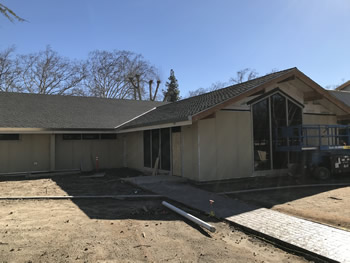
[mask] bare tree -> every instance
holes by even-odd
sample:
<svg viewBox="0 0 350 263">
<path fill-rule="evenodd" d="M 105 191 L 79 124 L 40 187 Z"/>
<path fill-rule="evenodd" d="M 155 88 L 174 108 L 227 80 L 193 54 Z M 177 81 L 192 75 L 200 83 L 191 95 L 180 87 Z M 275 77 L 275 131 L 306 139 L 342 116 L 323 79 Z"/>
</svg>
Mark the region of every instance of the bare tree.
<svg viewBox="0 0 350 263">
<path fill-rule="evenodd" d="M 81 82 L 85 77 L 85 66 L 81 63 L 72 61 L 67 58 L 62 57 L 56 52 L 52 50 L 50 46 L 47 46 L 45 50 L 32 54 L 18 56 L 18 63 L 21 69 L 22 87 L 24 91 L 31 93 L 48 94 L 71 95 L 82 94 L 82 90 L 80 87 Z"/>
<path fill-rule="evenodd" d="M 136 99 L 141 100 L 145 99 L 156 100 L 159 90 L 159 86 L 161 82 L 156 68 L 143 58 L 143 56 L 139 54 L 135 54 L 131 52 L 127 52 L 127 57 L 129 62 L 128 65 L 128 80 L 134 90 L 133 94 L 133 98 Z M 157 86 L 153 90 L 153 80 L 156 79 Z M 145 88 L 148 84 L 149 89 Z"/>
<path fill-rule="evenodd" d="M 118 98 L 123 99 L 129 97 L 130 93 L 130 85 L 126 82 L 127 66 L 127 62 L 122 52 L 118 51 L 111 52 L 107 51 L 101 51 L 97 50 L 89 53 L 89 57 L 87 61 L 87 77 L 85 80 L 85 84 L 91 96 L 106 98 Z"/>
<path fill-rule="evenodd" d="M 156 73 L 156 69 L 140 55 L 129 51 L 120 51 L 116 50 L 112 52 L 106 51 L 97 51 L 90 52 L 87 62 L 87 76 L 85 83 L 89 90 L 89 94 L 93 96 L 109 98 L 121 98 L 119 99 L 131 98 L 137 100 L 155 100 L 159 89 L 160 81 Z M 157 79 L 157 86 L 153 89 L 153 79 Z M 146 87 L 148 84 L 148 90 Z"/>
<path fill-rule="evenodd" d="M 156 87 L 154 91 L 152 87 L 153 85 L 153 80 L 149 80 L 149 97 L 150 95 L 149 100 L 151 101 L 155 101 L 157 98 L 157 96 L 159 88 L 161 81 L 158 79 L 156 83 Z"/>
<path fill-rule="evenodd" d="M 192 91 L 189 91 L 189 96 L 187 97 L 191 97 L 200 95 L 206 93 L 223 88 L 229 85 L 227 84 L 229 83 L 223 82 L 218 81 L 214 83 L 209 87 L 207 88 L 202 88 L 202 87 Z"/>
<path fill-rule="evenodd" d="M 12 57 L 15 50 L 15 46 L 12 46 L 0 52 L 0 91 L 5 92 L 16 92 L 21 91 L 21 87 L 19 81 L 19 77 L 21 72 L 19 67 L 18 64 L 17 60 Z"/>
<path fill-rule="evenodd" d="M 240 70 L 236 72 L 236 76 L 231 78 L 230 81 L 230 83 L 235 84 L 242 83 L 242 82 L 250 80 L 258 77 L 259 74 L 253 69 L 247 68 Z"/>
<path fill-rule="evenodd" d="M 17 15 L 16 14 L 16 13 L 4 5 L 0 3 L 0 14 L 4 15 L 9 21 L 14 22 L 14 20 L 16 20 L 20 22 L 22 22 L 26 21 L 26 20 L 22 18 Z"/>
<path fill-rule="evenodd" d="M 189 91 L 189 96 L 187 97 L 191 97 L 199 95 L 223 88 L 232 85 L 241 83 L 258 77 L 259 75 L 254 69 L 246 68 L 236 72 L 236 76 L 229 78 L 231 79 L 227 82 L 222 82 L 218 81 L 212 84 L 211 85 L 210 87 L 206 88 L 198 88 L 197 90 Z"/>
</svg>

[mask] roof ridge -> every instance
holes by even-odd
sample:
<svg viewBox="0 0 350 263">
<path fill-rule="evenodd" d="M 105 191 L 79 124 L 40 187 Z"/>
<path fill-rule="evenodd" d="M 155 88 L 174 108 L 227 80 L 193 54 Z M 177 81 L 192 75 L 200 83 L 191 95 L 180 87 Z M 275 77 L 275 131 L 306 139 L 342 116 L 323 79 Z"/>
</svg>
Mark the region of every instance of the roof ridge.
<svg viewBox="0 0 350 263">
<path fill-rule="evenodd" d="M 335 88 L 335 90 L 340 91 L 342 91 L 344 87 L 348 86 L 349 84 L 350 86 L 350 80 L 347 81 Z"/>
<path fill-rule="evenodd" d="M 226 87 L 215 90 L 201 94 L 191 97 L 186 98 L 172 103 L 170 104 L 175 104 L 181 102 L 192 99 L 207 95 L 213 93 L 226 89 L 245 84 L 249 82 L 255 81 L 262 78 L 266 77 L 270 75 L 276 74 L 289 71 L 295 69 L 297 69 L 297 67 L 293 67 L 287 69 L 275 72 L 269 73 L 259 77 L 249 80 L 243 82 L 230 85 Z M 156 108 L 160 108 L 167 105 L 162 105 L 158 107 Z"/>
<path fill-rule="evenodd" d="M 108 98 L 89 96 L 71 95 L 65 94 L 67 95 L 59 94 L 42 94 L 38 93 L 20 92 L 12 92 L 0 91 L 0 95 L 3 94 L 16 94 L 28 96 L 37 96 L 56 97 L 67 97 L 71 98 L 71 97 L 75 98 L 84 99 L 97 99 L 101 100 L 120 101 L 135 101 L 144 103 L 146 102 L 159 103 L 163 103 L 167 104 L 167 102 L 160 101 L 140 100 L 128 99 L 112 98 Z"/>
</svg>

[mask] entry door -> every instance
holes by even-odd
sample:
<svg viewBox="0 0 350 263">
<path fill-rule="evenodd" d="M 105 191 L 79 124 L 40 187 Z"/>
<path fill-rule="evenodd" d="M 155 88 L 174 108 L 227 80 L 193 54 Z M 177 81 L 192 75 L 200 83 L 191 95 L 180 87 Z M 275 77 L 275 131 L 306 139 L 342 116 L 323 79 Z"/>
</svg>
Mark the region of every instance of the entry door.
<svg viewBox="0 0 350 263">
<path fill-rule="evenodd" d="M 182 165 L 181 158 L 181 133 L 179 132 L 173 132 L 172 135 L 172 174 L 177 176 L 181 176 L 181 169 L 182 171 L 181 163 Z"/>
</svg>

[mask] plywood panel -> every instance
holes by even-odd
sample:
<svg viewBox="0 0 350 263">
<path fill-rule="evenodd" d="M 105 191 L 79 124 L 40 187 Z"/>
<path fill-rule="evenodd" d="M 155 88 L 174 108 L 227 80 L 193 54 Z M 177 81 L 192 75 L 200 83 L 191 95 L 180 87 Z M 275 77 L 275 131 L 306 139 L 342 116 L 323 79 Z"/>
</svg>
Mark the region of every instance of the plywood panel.
<svg viewBox="0 0 350 263">
<path fill-rule="evenodd" d="M 122 167 L 123 148 L 122 139 L 118 137 L 116 140 L 63 140 L 62 135 L 56 135 L 56 169 L 81 169 L 84 171 L 89 171 L 95 169 L 96 157 L 99 159 L 99 169 L 109 169 Z"/>
<path fill-rule="evenodd" d="M 181 133 L 179 132 L 175 132 L 177 133 L 172 133 L 172 168 L 173 170 L 172 171 L 173 175 L 180 176 L 181 176 L 182 168 L 182 164 L 181 166 L 182 161 L 181 150 Z"/>
<path fill-rule="evenodd" d="M 0 141 L 0 173 L 11 172 L 39 171 L 46 170 L 50 170 L 50 135 L 40 135 L 24 134 L 20 136 L 20 140 L 16 141 Z"/>
<path fill-rule="evenodd" d="M 142 131 L 140 132 L 135 132 L 124 134 L 126 142 L 125 145 L 125 150 L 126 166 L 130 168 L 142 170 L 144 166 L 143 157 L 143 133 Z"/>
<path fill-rule="evenodd" d="M 217 113 L 215 118 L 199 121 L 200 151 L 199 157 L 200 159 L 200 175 L 199 180 L 204 181 L 221 180 L 246 177 L 252 176 L 253 163 L 251 124 L 251 116 L 249 111 L 221 111 Z"/>
<path fill-rule="evenodd" d="M 198 126 L 195 122 L 193 125 L 181 127 L 182 145 L 182 149 L 183 176 L 192 180 L 198 181 L 199 176 L 198 169 Z"/>
</svg>

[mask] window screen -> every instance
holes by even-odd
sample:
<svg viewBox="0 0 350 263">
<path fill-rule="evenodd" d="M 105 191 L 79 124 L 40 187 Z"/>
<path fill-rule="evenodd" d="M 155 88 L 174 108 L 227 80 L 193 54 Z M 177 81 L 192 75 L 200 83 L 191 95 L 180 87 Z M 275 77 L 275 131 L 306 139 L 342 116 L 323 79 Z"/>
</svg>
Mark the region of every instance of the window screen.
<svg viewBox="0 0 350 263">
<path fill-rule="evenodd" d="M 151 167 L 151 131 L 149 130 L 147 130 L 143 132 L 143 136 L 144 154 L 144 167 Z"/>
<path fill-rule="evenodd" d="M 99 138 L 99 134 L 83 134 L 82 136 L 83 140 L 98 140 Z"/>
<path fill-rule="evenodd" d="M 0 134 L 0 140 L 19 140 L 19 134 Z"/>
<path fill-rule="evenodd" d="M 115 134 L 101 134 L 100 136 L 101 140 L 112 140 L 117 139 L 117 135 Z"/>
</svg>

